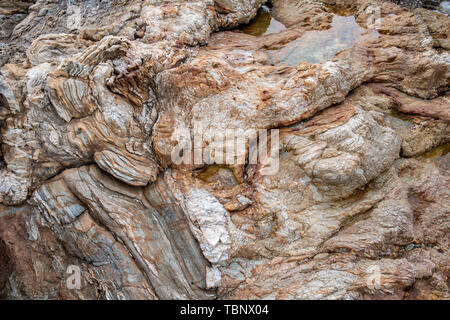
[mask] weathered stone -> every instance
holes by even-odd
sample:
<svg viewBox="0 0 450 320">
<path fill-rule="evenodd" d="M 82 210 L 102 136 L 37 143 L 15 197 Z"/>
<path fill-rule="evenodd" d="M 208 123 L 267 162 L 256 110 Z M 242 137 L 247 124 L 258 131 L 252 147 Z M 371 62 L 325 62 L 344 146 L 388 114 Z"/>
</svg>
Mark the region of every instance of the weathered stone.
<svg viewBox="0 0 450 320">
<path fill-rule="evenodd" d="M 5 1 L 0 6 L 0 258 L 0 299 L 449 299 L 449 154 L 449 17 L 437 11 L 436 1 L 271 0 L 270 6 L 260 10 L 264 0 L 122 1 L 60 1 L 40 0 L 35 3 Z M 254 158 L 251 149 L 258 142 L 273 147 L 272 153 Z M 80 287 L 73 289 L 68 283 L 71 270 L 80 270 Z M 223 162 L 219 155 L 222 148 L 233 161 Z M 267 166 L 276 163 L 276 170 L 267 175 Z M 197 144 L 198 133 L 206 139 Z M 198 162 L 194 150 L 203 156 Z"/>
</svg>

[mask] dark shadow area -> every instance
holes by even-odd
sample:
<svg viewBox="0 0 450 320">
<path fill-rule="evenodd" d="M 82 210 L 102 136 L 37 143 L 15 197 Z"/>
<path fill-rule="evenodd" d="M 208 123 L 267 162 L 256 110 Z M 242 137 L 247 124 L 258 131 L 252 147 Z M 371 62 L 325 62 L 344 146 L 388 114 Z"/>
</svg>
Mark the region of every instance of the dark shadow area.
<svg viewBox="0 0 450 320">
<path fill-rule="evenodd" d="M 6 245 L 2 239 L 0 237 L 0 299 L 6 299 L 8 295 L 8 291 L 9 286 L 8 281 L 11 271 L 11 267 L 9 261 L 9 257 L 7 251 L 8 251 Z"/>
</svg>

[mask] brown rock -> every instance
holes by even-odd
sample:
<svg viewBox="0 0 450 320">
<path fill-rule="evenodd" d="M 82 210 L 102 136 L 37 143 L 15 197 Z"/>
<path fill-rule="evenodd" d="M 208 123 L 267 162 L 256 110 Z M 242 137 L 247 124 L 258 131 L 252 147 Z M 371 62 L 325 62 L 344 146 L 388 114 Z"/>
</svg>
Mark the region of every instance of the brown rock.
<svg viewBox="0 0 450 320">
<path fill-rule="evenodd" d="M 385 1 L 358 1 L 272 0 L 270 8 L 260 9 L 264 1 L 221 0 L 169 1 L 41 1 L 37 4 L 4 2 L 0 6 L 0 145 L 0 299 L 449 299 L 449 98 L 448 16 L 426 9 L 410 9 Z M 274 147 L 272 154 L 260 154 L 255 163 L 251 149 L 257 143 Z M 222 148 L 233 161 L 222 161 L 219 156 Z M 275 163 L 277 169 L 267 175 L 267 167 Z M 196 143 L 199 132 L 206 139 Z M 193 151 L 203 154 L 198 161 Z M 236 136 L 226 135 L 232 129 Z"/>
</svg>

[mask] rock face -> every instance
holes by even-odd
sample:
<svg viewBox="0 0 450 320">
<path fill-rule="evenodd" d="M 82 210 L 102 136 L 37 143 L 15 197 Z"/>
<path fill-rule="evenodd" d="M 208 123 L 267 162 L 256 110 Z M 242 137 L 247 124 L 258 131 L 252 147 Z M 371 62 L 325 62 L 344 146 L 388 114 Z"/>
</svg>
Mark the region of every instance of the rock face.
<svg viewBox="0 0 450 320">
<path fill-rule="evenodd" d="M 264 0 L 120 1 L 5 1 L 0 4 L 0 299 L 449 299 L 450 255 L 449 127 L 450 119 L 450 20 L 446 14 L 429 9 L 446 8 L 437 1 L 301 0 Z M 251 152 L 256 144 L 271 148 L 269 154 Z"/>
</svg>

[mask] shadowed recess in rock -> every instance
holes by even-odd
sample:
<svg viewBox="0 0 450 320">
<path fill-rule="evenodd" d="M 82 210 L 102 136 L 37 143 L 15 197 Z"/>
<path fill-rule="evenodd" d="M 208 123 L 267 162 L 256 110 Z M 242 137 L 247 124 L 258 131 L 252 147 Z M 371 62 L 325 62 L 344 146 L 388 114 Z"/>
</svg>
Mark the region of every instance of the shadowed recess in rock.
<svg viewBox="0 0 450 320">
<path fill-rule="evenodd" d="M 5 244 L 3 240 L 0 237 L 0 299 L 4 299 L 7 295 L 7 284 L 10 272 L 9 259 L 7 255 L 7 249 Z"/>
<path fill-rule="evenodd" d="M 450 168 L 450 157 L 448 154 L 450 150 L 450 143 L 447 142 L 447 143 L 437 147 L 422 155 L 423 160 L 424 159 L 432 159 L 436 164 L 443 172 L 447 174 L 449 172 Z"/>
</svg>

